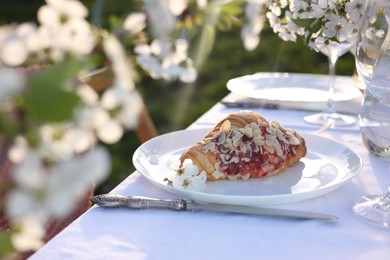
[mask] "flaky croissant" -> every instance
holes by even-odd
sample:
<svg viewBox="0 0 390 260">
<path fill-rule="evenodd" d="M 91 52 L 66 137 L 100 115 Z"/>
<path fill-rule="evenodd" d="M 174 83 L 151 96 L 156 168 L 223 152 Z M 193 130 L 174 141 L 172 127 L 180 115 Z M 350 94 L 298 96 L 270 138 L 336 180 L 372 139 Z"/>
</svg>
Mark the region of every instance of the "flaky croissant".
<svg viewBox="0 0 390 260">
<path fill-rule="evenodd" d="M 207 180 L 222 180 L 227 178 L 231 180 L 255 178 L 275 175 L 298 162 L 301 158 L 305 156 L 307 151 L 305 140 L 299 134 L 292 130 L 284 128 L 276 122 L 270 122 L 257 113 L 248 110 L 244 110 L 231 114 L 218 123 L 202 140 L 187 150 L 180 158 L 182 162 L 186 159 L 191 159 L 195 165 L 197 165 L 200 171 L 205 171 L 207 175 Z"/>
</svg>

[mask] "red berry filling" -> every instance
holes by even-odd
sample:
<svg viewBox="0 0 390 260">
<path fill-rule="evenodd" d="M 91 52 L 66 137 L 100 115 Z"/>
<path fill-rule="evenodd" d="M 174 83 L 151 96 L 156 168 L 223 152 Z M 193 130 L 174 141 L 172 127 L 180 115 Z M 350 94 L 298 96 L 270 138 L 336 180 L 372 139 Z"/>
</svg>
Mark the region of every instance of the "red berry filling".
<svg viewBox="0 0 390 260">
<path fill-rule="evenodd" d="M 205 153 L 209 150 L 213 152 L 216 156 L 217 162 L 215 166 L 216 170 L 225 175 L 230 179 L 237 179 L 238 176 L 245 180 L 251 177 L 257 177 L 266 176 L 273 173 L 280 168 L 284 160 L 286 160 L 291 152 L 295 154 L 295 148 L 300 142 L 292 133 L 280 128 L 276 123 L 270 125 L 259 122 L 258 124 L 252 123 L 247 125 L 243 128 L 235 128 L 233 127 L 228 130 L 218 132 L 204 147 Z"/>
</svg>

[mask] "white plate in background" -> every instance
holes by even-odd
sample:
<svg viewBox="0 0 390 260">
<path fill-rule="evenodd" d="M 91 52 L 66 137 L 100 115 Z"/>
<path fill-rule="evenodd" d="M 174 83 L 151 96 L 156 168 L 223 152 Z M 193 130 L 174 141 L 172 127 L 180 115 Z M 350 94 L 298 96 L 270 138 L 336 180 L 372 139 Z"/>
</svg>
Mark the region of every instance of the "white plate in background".
<svg viewBox="0 0 390 260">
<path fill-rule="evenodd" d="M 329 79 L 329 75 L 327 75 L 292 73 L 255 73 L 257 74 L 248 75 L 230 79 L 227 84 L 227 88 L 232 92 L 248 97 L 270 101 L 295 102 L 320 103 L 326 103 L 328 99 Z M 351 76 L 336 76 L 335 81 L 334 101 L 346 101 L 355 99 L 361 97 L 362 94 L 356 86 L 356 83 Z"/>
</svg>

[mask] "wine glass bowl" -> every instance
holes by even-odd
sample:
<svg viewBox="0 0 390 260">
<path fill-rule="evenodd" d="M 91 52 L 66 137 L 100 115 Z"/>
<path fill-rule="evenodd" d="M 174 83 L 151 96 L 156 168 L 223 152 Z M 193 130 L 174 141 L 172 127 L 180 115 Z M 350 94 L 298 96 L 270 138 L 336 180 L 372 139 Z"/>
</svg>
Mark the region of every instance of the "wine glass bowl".
<svg viewBox="0 0 390 260">
<path fill-rule="evenodd" d="M 364 95 L 362 103 L 362 109 L 359 119 L 360 130 L 363 142 L 369 152 L 380 159 L 390 162 L 390 27 L 390 2 L 387 0 L 367 0 L 364 14 L 359 29 L 356 46 L 356 53 L 355 58 L 357 71 L 365 86 Z M 370 195 L 364 196 L 355 203 L 352 208 L 355 215 L 360 218 L 370 223 L 390 228 L 390 185 L 386 194 Z"/>
<path fill-rule="evenodd" d="M 349 51 L 354 44 L 354 39 L 352 37 L 347 40 L 342 42 L 329 41 L 329 42 L 325 44 L 321 41 L 315 41 L 313 47 L 323 54 L 327 56 L 329 64 L 329 77 L 328 96 L 328 100 L 325 109 L 321 112 L 313 115 L 305 116 L 304 119 L 307 123 L 318 125 L 329 125 L 330 127 L 337 126 L 343 126 L 352 124 L 356 121 L 354 117 L 338 113 L 335 109 L 334 96 L 335 83 L 336 71 L 336 65 L 339 57 L 343 55 Z"/>
</svg>

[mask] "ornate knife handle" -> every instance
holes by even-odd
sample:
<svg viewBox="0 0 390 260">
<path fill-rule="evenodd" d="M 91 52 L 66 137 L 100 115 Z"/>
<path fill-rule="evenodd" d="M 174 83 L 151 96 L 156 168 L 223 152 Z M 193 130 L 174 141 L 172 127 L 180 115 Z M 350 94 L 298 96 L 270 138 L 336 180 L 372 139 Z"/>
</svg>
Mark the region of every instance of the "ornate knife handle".
<svg viewBox="0 0 390 260">
<path fill-rule="evenodd" d="M 167 199 L 157 199 L 140 196 L 127 196 L 106 194 L 97 195 L 92 197 L 91 201 L 96 204 L 102 207 L 125 207 L 135 209 L 160 208 L 170 209 L 175 210 L 186 210 L 187 206 L 187 201 L 183 199 L 165 200 Z"/>
</svg>

